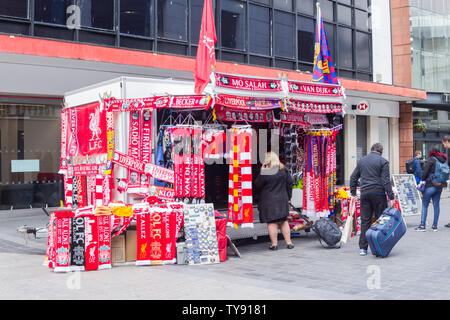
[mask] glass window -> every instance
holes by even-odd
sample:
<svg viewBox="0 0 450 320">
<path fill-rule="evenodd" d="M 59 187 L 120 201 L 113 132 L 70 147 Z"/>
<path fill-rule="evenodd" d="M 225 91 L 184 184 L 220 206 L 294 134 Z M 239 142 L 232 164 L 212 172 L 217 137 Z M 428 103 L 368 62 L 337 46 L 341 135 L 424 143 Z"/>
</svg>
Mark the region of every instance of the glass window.
<svg viewBox="0 0 450 320">
<path fill-rule="evenodd" d="M 152 0 L 122 0 L 120 3 L 120 32 L 123 34 L 130 34 L 144 36 L 151 36 L 152 34 L 151 26 L 152 26 L 151 20 L 152 14 Z"/>
<path fill-rule="evenodd" d="M 264 4 L 269 5 L 271 4 L 271 0 L 251 0 L 251 1 L 260 3 Z M 276 1 L 278 0 L 274 0 Z"/>
<path fill-rule="evenodd" d="M 360 10 L 355 10 L 355 27 L 362 30 L 367 31 L 369 30 L 369 17 L 368 13 L 365 12 Z"/>
<path fill-rule="evenodd" d="M 114 0 L 78 0 L 78 4 L 80 8 L 81 20 L 81 26 L 96 28 L 112 30 L 114 29 Z"/>
<path fill-rule="evenodd" d="M 339 23 L 345 24 L 349 26 L 352 26 L 352 9 L 349 7 L 341 5 L 338 5 L 337 12 L 337 19 Z"/>
<path fill-rule="evenodd" d="M 35 0 L 35 21 L 62 25 L 66 25 L 67 20 L 68 16 L 66 13 L 67 8 L 75 2 L 72 0 Z"/>
<path fill-rule="evenodd" d="M 28 0 L 4 0 L 0 1 L 0 15 L 1 15 L 24 18 L 28 18 Z"/>
<path fill-rule="evenodd" d="M 366 0 L 354 0 L 355 7 L 362 9 L 367 11 L 368 9 L 368 1 Z"/>
<path fill-rule="evenodd" d="M 339 27 L 338 31 L 339 53 L 339 65 L 340 67 L 349 68 L 353 68 L 353 60 L 352 37 L 352 30 L 348 28 Z"/>
<path fill-rule="evenodd" d="M 315 0 L 297 0 L 296 5 L 297 3 L 297 11 L 300 12 L 305 13 L 310 15 L 314 15 Z"/>
<path fill-rule="evenodd" d="M 370 49 L 369 35 L 364 33 L 358 32 L 356 32 L 356 53 L 357 51 L 356 59 L 357 69 L 364 70 L 370 70 L 370 53 L 369 49 Z"/>
<path fill-rule="evenodd" d="M 249 8 L 249 52 L 252 53 L 267 55 L 270 55 L 270 13 L 269 9 L 261 6 L 250 5 Z"/>
<path fill-rule="evenodd" d="M 58 174 L 60 162 L 60 107 L 52 105 L 32 105 L 1 103 L 0 111 L 0 209 L 20 208 L 39 207 L 46 204 L 52 207 L 59 206 L 63 196 L 62 176 Z"/>
<path fill-rule="evenodd" d="M 191 7 L 190 15 L 191 25 L 191 43 L 194 44 L 198 44 L 200 32 L 203 9 L 204 0 L 192 0 L 190 1 Z"/>
<path fill-rule="evenodd" d="M 289 11 L 292 11 L 292 0 L 275 0 L 274 3 L 274 8 L 281 9 Z"/>
<path fill-rule="evenodd" d="M 164 0 L 158 0 L 157 6 L 158 12 L 158 36 L 164 38 L 183 41 L 187 40 L 187 5 L 186 0 L 172 0 L 168 1 Z"/>
<path fill-rule="evenodd" d="M 222 47 L 234 49 L 245 50 L 245 40 L 246 8 L 245 4 L 239 1 L 225 0 L 226 1 L 221 0 L 221 35 Z"/>
<path fill-rule="evenodd" d="M 303 61 L 310 62 L 314 62 L 314 40 L 315 34 L 314 27 L 315 29 L 314 19 L 298 16 L 297 21 L 297 25 L 298 31 L 297 29 L 298 45 L 298 60 Z"/>
<path fill-rule="evenodd" d="M 323 1 L 323 0 L 320 3 L 320 5 L 322 16 L 323 19 L 329 21 L 333 21 L 334 17 L 334 6 L 332 1 L 327 0 Z"/>
<path fill-rule="evenodd" d="M 294 56 L 293 35 L 293 16 L 292 14 L 276 11 L 274 13 L 274 45 L 275 55 L 282 57 L 291 58 Z"/>
<path fill-rule="evenodd" d="M 351 5 L 351 0 L 338 0 L 338 2 L 349 5 Z"/>
<path fill-rule="evenodd" d="M 359 160 L 364 156 L 367 154 L 367 117 L 358 115 L 356 117 L 356 128 L 357 132 L 356 136 L 357 150 L 357 160 Z"/>
</svg>

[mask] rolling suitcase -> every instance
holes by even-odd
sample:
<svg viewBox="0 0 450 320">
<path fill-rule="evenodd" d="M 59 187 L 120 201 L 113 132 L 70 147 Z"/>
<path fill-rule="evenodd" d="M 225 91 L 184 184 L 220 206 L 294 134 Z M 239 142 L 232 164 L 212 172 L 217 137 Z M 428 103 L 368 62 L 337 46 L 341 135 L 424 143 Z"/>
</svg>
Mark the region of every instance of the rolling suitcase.
<svg viewBox="0 0 450 320">
<path fill-rule="evenodd" d="M 393 248 L 406 232 L 406 226 L 401 213 L 398 209 L 392 208 L 386 208 L 377 221 L 366 231 L 366 238 L 369 244 L 372 254 L 378 257 L 387 257 Z"/>
</svg>

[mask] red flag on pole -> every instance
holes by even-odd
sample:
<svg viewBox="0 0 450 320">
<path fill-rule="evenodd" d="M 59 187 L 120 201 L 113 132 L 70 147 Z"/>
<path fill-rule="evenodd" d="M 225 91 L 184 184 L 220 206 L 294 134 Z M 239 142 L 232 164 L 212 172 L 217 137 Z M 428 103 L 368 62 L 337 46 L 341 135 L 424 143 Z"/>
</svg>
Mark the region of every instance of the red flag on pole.
<svg viewBox="0 0 450 320">
<path fill-rule="evenodd" d="M 214 14 L 212 8 L 211 0 L 205 0 L 204 3 L 202 18 L 202 22 L 199 41 L 194 72 L 195 84 L 195 94 L 201 94 L 209 82 L 212 67 L 215 66 L 216 61 L 215 58 L 215 52 L 214 45 L 217 41 L 214 20 Z"/>
</svg>

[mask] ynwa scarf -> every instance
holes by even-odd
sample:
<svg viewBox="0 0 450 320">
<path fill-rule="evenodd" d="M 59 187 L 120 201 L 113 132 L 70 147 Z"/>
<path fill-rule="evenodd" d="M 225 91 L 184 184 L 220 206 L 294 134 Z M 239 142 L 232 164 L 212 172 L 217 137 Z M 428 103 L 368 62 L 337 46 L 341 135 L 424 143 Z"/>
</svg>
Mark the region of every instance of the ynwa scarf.
<svg viewBox="0 0 450 320">
<path fill-rule="evenodd" d="M 111 268 L 111 215 L 105 215 L 96 217 L 98 226 L 98 260 L 99 264 L 98 268 L 99 270 Z"/>
<path fill-rule="evenodd" d="M 55 226 L 56 232 L 55 251 L 55 255 L 54 272 L 66 272 L 70 271 L 70 244 L 71 222 L 71 218 L 62 216 L 60 217 L 55 214 Z"/>
<path fill-rule="evenodd" d="M 231 128 L 231 141 L 229 177 L 228 225 L 237 227 L 238 224 L 244 227 L 253 227 L 253 208 L 252 185 L 252 165 L 251 167 L 252 152 L 251 148 L 252 144 L 252 133 L 250 128 Z"/>
</svg>

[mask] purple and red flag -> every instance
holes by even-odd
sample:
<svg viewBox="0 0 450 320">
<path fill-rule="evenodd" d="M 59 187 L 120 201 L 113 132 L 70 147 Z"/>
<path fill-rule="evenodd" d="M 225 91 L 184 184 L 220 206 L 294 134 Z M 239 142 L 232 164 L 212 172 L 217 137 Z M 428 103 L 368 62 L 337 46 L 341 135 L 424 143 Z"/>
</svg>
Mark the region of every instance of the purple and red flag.
<svg viewBox="0 0 450 320">
<path fill-rule="evenodd" d="M 313 81 L 317 82 L 333 84 L 339 84 L 329 49 L 325 31 L 323 26 L 323 22 L 319 3 L 317 3 L 317 14 L 316 18 L 315 39 L 314 63 L 313 74 Z"/>
</svg>

